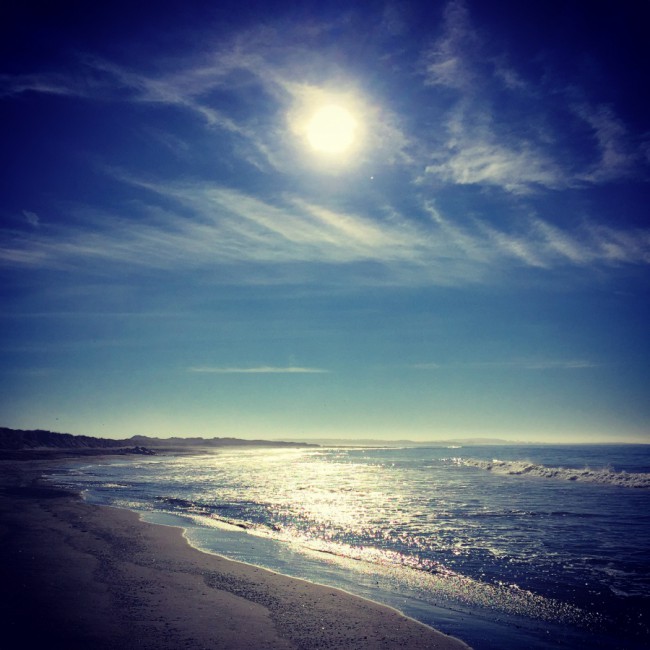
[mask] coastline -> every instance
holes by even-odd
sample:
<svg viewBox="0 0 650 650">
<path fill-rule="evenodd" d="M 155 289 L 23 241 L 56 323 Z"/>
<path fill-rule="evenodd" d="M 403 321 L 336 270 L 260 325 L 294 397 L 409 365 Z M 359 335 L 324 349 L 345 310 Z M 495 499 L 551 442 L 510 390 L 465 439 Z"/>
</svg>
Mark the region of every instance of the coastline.
<svg viewBox="0 0 650 650">
<path fill-rule="evenodd" d="M 3 549 L 0 577 L 10 588 L 6 620 L 15 637 L 53 647 L 79 648 L 91 644 L 96 648 L 279 648 L 435 648 L 439 650 L 463 650 L 469 646 L 393 609 L 337 589 L 300 580 L 201 551 L 189 545 L 181 529 L 142 522 L 136 512 L 85 503 L 77 493 L 38 484 L 39 475 L 58 461 L 0 461 L 0 537 Z"/>
</svg>

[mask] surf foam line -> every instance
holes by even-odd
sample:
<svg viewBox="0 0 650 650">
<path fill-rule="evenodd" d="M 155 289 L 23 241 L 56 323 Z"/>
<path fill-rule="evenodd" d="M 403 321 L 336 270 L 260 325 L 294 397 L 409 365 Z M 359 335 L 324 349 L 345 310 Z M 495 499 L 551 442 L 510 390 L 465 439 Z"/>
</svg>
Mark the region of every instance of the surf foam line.
<svg viewBox="0 0 650 650">
<path fill-rule="evenodd" d="M 616 471 L 609 468 L 594 469 L 587 467 L 581 469 L 558 467 L 551 467 L 524 461 L 508 461 L 496 459 L 490 461 L 460 457 L 449 459 L 456 465 L 481 469 L 502 475 L 521 476 L 531 476 L 540 478 L 597 483 L 621 487 L 650 489 L 650 473 L 630 473 L 623 471 Z"/>
</svg>

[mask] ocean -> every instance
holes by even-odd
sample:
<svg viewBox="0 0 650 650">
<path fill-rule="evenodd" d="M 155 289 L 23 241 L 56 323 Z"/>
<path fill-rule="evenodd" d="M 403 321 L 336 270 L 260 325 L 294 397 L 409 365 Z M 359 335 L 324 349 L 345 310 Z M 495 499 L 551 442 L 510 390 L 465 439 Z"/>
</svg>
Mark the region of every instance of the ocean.
<svg viewBox="0 0 650 650">
<path fill-rule="evenodd" d="M 50 476 L 56 483 L 81 489 L 87 501 L 137 510 L 146 521 L 183 527 L 190 543 L 201 549 L 308 580 L 335 586 L 396 608 L 410 616 L 460 638 L 477 650 L 576 648 L 618 648 L 626 650 L 650 648 L 650 445 L 525 446 L 402 447 L 398 448 L 224 448 L 210 455 L 141 457 L 71 465 Z"/>
</svg>

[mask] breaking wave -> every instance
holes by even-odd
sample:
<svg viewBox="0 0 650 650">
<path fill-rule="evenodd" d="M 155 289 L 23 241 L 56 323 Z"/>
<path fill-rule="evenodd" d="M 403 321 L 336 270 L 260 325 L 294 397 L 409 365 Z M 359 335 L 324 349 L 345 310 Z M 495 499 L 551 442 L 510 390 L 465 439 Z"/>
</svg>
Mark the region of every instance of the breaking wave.
<svg viewBox="0 0 650 650">
<path fill-rule="evenodd" d="M 571 481 L 588 482 L 621 487 L 650 489 L 650 473 L 630 473 L 623 471 L 616 471 L 609 468 L 602 468 L 594 469 L 587 467 L 581 469 L 561 467 L 551 467 L 526 461 L 508 461 L 496 459 L 490 461 L 470 458 L 452 458 L 452 462 L 459 466 L 472 467 L 489 471 L 501 475 L 524 476 Z"/>
</svg>

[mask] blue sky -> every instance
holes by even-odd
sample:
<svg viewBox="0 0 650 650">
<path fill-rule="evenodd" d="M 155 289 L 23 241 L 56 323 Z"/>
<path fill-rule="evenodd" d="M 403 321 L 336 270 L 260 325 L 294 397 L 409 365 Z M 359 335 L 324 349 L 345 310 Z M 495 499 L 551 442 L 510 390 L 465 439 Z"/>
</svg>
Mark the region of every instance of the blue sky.
<svg viewBox="0 0 650 650">
<path fill-rule="evenodd" d="M 189 436 L 391 438 L 497 437 L 514 440 L 650 441 L 649 269 L 650 265 L 650 116 L 648 112 L 648 48 L 640 2 L 451 2 L 417 3 L 158 3 L 154 13 L 135 3 L 64 3 L 55 9 L 29 2 L 3 11 L 0 79 L 2 150 L 0 257 L 1 288 L 0 409 L 4 426 L 121 437 L 137 434 Z M 342 107 L 355 125 L 351 145 L 342 152 L 322 151 L 311 144 L 311 120 L 323 105 Z"/>
</svg>

